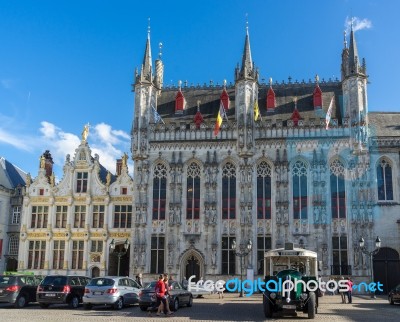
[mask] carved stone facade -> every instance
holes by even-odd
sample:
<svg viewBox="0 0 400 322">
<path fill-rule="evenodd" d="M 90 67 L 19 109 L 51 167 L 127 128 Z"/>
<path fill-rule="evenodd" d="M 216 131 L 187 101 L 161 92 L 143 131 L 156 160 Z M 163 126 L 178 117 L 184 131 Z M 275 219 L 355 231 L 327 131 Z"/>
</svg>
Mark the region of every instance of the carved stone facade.
<svg viewBox="0 0 400 322">
<path fill-rule="evenodd" d="M 98 155 L 92 156 L 90 148 L 86 140 L 87 135 L 76 149 L 73 159 L 67 154 L 64 166 L 64 176 L 58 184 L 54 184 L 52 177 L 52 170 L 48 171 L 45 167 L 40 166 L 37 176 L 27 188 L 24 198 L 18 269 L 31 271 L 43 275 L 55 273 L 60 274 L 81 274 L 89 276 L 99 275 L 117 275 L 117 258 L 111 254 L 109 244 L 114 241 L 117 250 L 121 250 L 123 243 L 127 240 L 131 242 L 133 235 L 132 209 L 133 201 L 133 180 L 128 174 L 125 156 L 123 156 L 121 171 L 114 177 L 101 166 Z M 129 260 L 132 256 L 133 251 L 131 246 L 128 252 L 121 260 L 120 274 L 128 274 L 133 269 L 129 265 Z"/>
<path fill-rule="evenodd" d="M 369 265 L 360 252 L 356 242 L 362 236 L 370 240 L 387 233 L 376 224 L 388 203 L 393 207 L 385 221 L 396 222 L 394 209 L 399 209 L 399 192 L 397 186 L 399 140 L 394 137 L 386 141 L 379 137 L 379 131 L 367 131 L 372 128 L 382 128 L 382 122 L 375 122 L 380 115 L 368 114 L 366 89 L 367 81 L 365 65 L 350 68 L 358 54 L 352 30 L 350 46 L 343 49 L 342 62 L 342 80 L 299 82 L 259 84 L 258 72 L 251 59 L 249 36 L 247 32 L 242 64 L 235 71 L 235 83 L 230 85 L 202 87 L 198 86 L 172 87 L 164 89 L 153 80 L 151 65 L 150 42 L 148 37 L 142 70 L 148 70 L 150 77 L 145 79 L 138 73 L 133 87 L 135 92 L 135 112 L 132 130 L 132 157 L 134 161 L 134 197 L 137 216 L 135 227 L 135 249 L 145 249 L 148 255 L 145 262 L 135 261 L 135 273 L 152 274 L 167 270 L 178 279 L 187 278 L 191 273 L 203 277 L 226 277 L 240 273 L 240 261 L 230 250 L 234 239 L 241 249 L 251 239 L 253 247 L 243 266 L 254 269 L 254 275 L 262 276 L 263 250 L 281 247 L 289 241 L 318 252 L 322 275 L 342 275 L 367 276 Z M 383 157 L 392 171 L 393 187 L 387 182 L 383 184 L 389 193 L 383 201 L 377 191 L 383 187 L 377 165 Z M 399 232 L 393 229 L 394 238 L 385 240 L 384 244 L 399 251 Z M 178 96 L 185 99 L 184 111 L 176 109 Z M 218 112 L 223 120 L 217 129 L 215 122 Z M 255 120 L 256 105 L 262 118 Z M 379 148 L 384 145 L 388 148 L 384 151 Z M 316 98 L 316 91 L 322 95 Z M 230 104 L 223 100 L 229 98 Z"/>
</svg>

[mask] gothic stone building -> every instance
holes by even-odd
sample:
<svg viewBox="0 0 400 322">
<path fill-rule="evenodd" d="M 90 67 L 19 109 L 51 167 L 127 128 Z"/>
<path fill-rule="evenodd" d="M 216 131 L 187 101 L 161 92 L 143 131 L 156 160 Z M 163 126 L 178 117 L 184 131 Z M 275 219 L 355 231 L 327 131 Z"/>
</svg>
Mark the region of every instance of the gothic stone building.
<svg viewBox="0 0 400 322">
<path fill-rule="evenodd" d="M 124 254 L 123 243 L 132 240 L 133 179 L 128 175 L 127 160 L 127 154 L 117 161 L 116 177 L 112 175 L 100 164 L 98 155 L 92 156 L 90 148 L 86 140 L 88 135 L 83 131 L 81 144 L 77 148 L 72 159 L 67 155 L 63 169 L 64 173 L 63 177 L 56 185 L 52 171 L 53 161 L 48 150 L 41 157 L 40 165 L 37 177 L 32 181 L 29 174 L 23 204 L 23 212 L 20 239 L 20 249 L 18 269 L 31 271 L 41 275 L 54 274 L 77 274 L 90 276 L 119 275 L 129 275 L 129 266 L 130 252 L 119 258 L 110 251 L 110 245 L 114 240 L 115 250 L 114 254 Z"/>
<path fill-rule="evenodd" d="M 254 276 L 263 276 L 263 254 L 267 249 L 283 247 L 285 241 L 318 252 L 321 276 L 352 275 L 356 280 L 369 279 L 370 260 L 359 248 L 359 238 L 364 237 L 368 248 L 372 251 L 377 234 L 381 237 L 383 247 L 374 258 L 375 276 L 387 286 L 399 281 L 400 264 L 399 211 L 399 179 L 400 115 L 396 113 L 368 113 L 366 61 L 360 59 L 352 29 L 348 46 L 345 38 L 341 61 L 341 80 L 295 82 L 262 84 L 251 55 L 249 36 L 247 31 L 241 65 L 234 71 L 234 85 L 191 86 L 180 82 L 178 87 L 162 88 L 164 68 L 161 58 L 157 59 L 153 72 L 149 34 L 140 71 L 136 70 L 134 83 L 135 103 L 132 131 L 132 155 L 134 162 L 134 222 L 132 230 L 134 256 L 131 264 L 134 273 L 154 274 L 166 271 L 181 279 L 193 275 L 205 278 L 227 278 L 240 274 L 240 267 L 254 269 Z M 242 264 L 231 247 L 234 240 L 238 251 L 252 241 L 253 248 Z M 214 128 L 220 108 L 227 113 L 215 138 Z M 262 117 L 255 120 L 257 106 Z M 326 114 L 332 117 L 326 129 Z"/>
</svg>

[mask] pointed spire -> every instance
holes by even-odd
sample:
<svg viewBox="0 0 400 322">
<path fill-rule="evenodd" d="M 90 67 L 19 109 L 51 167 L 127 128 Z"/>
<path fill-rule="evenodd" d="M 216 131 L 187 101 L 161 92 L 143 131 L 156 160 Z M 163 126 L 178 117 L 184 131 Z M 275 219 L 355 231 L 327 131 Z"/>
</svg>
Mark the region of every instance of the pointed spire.
<svg viewBox="0 0 400 322">
<path fill-rule="evenodd" d="M 235 75 L 236 81 L 240 79 L 245 79 L 252 78 L 257 80 L 258 78 L 258 74 L 253 63 L 251 53 L 249 35 L 248 22 L 246 17 L 246 33 L 243 53 L 242 58 L 242 64 L 239 72 L 239 68 L 236 69 L 236 71 Z"/>
<path fill-rule="evenodd" d="M 249 32 L 248 25 L 248 21 L 246 21 L 246 34 L 244 48 L 242 59 L 241 73 L 242 73 L 246 76 L 245 71 L 251 71 L 253 66 L 252 60 L 250 47 Z"/>
<path fill-rule="evenodd" d="M 141 70 L 140 81 L 143 82 L 152 82 L 153 75 L 152 74 L 152 58 L 151 54 L 150 35 L 150 18 L 148 18 L 148 27 L 147 38 L 144 56 Z"/>
<path fill-rule="evenodd" d="M 350 39 L 349 52 L 349 58 L 348 62 L 349 70 L 350 74 L 358 73 L 359 65 L 359 59 L 357 46 L 353 28 L 353 22 L 352 20 L 351 25 Z"/>
</svg>

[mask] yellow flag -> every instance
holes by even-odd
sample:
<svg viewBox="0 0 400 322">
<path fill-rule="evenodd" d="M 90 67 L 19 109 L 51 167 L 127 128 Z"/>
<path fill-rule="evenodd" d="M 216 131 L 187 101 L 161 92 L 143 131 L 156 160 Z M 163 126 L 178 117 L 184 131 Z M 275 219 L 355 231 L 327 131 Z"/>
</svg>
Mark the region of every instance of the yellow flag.
<svg viewBox="0 0 400 322">
<path fill-rule="evenodd" d="M 254 120 L 257 121 L 260 116 L 260 113 L 258 105 L 258 101 L 256 98 L 254 105 Z"/>
</svg>

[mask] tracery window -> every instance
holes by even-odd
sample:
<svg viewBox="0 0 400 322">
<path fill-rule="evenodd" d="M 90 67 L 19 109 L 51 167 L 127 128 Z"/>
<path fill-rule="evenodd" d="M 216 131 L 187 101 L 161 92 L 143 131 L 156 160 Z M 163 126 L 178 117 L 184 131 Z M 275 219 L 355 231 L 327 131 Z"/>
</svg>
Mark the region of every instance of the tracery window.
<svg viewBox="0 0 400 322">
<path fill-rule="evenodd" d="M 236 168 L 234 164 L 227 162 L 224 166 L 222 170 L 222 219 L 236 219 Z"/>
<path fill-rule="evenodd" d="M 166 206 L 166 200 L 167 178 L 167 169 L 165 165 L 160 163 L 155 165 L 154 169 L 153 188 L 153 212 L 152 216 L 153 220 L 165 220 Z"/>
<path fill-rule="evenodd" d="M 12 256 L 18 255 L 19 245 L 19 236 L 15 235 L 10 235 L 9 240 L 9 255 L 14 255 Z"/>
<path fill-rule="evenodd" d="M 200 169 L 199 165 L 193 162 L 188 166 L 187 173 L 187 206 L 186 213 L 187 219 L 199 219 L 200 209 Z"/>
<path fill-rule="evenodd" d="M 263 161 L 257 166 L 257 219 L 271 219 L 271 169 L 267 162 Z"/>
<path fill-rule="evenodd" d="M 340 160 L 334 160 L 330 165 L 330 176 L 331 198 L 331 204 L 332 218 L 346 218 L 346 205 L 345 182 L 345 168 Z"/>
<path fill-rule="evenodd" d="M 307 189 L 307 168 L 304 162 L 299 160 L 294 163 L 292 170 L 293 175 L 292 178 L 293 198 L 292 196 L 293 204 L 293 213 L 294 219 L 307 219 L 307 209 L 308 203 L 307 198 L 308 200 Z"/>
<path fill-rule="evenodd" d="M 392 169 L 391 164 L 386 161 L 385 159 L 381 159 L 377 166 L 377 182 L 378 196 L 378 200 L 384 201 L 387 200 L 393 200 L 393 192 L 392 173 Z"/>
</svg>

